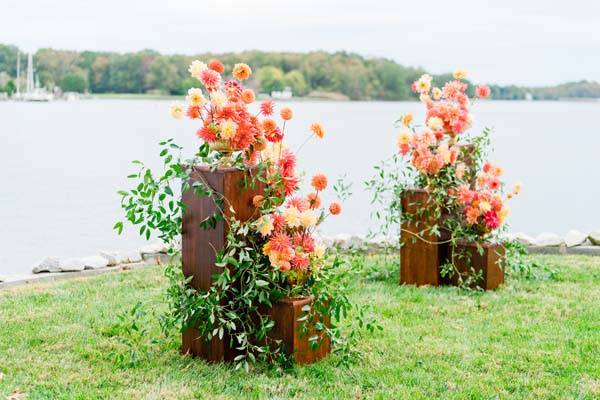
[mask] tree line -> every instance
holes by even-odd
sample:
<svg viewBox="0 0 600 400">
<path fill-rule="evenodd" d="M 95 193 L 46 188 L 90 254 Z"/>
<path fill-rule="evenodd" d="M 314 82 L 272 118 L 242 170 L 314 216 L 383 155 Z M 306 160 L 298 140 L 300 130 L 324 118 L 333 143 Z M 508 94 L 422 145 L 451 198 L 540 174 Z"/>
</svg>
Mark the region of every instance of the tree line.
<svg viewBox="0 0 600 400">
<path fill-rule="evenodd" d="M 218 57 L 225 65 L 228 72 L 236 62 L 246 62 L 255 71 L 249 85 L 259 92 L 269 93 L 290 87 L 295 96 L 321 96 L 354 100 L 406 100 L 415 99 L 415 95 L 410 92 L 410 84 L 426 71 L 422 69 L 404 66 L 386 58 L 366 58 L 357 54 L 345 52 L 328 53 L 320 51 L 305 53 L 251 51 L 236 53 L 208 53 L 193 55 L 163 55 L 153 50 L 125 53 L 86 51 L 69 51 L 44 48 L 34 54 L 35 69 L 41 85 L 51 90 L 57 86 L 66 91 L 101 93 L 142 93 L 182 95 L 188 88 L 199 84 L 187 73 L 188 65 L 195 59 L 206 60 Z M 494 99 L 524 99 L 530 94 L 533 98 L 550 99 L 565 97 L 600 97 L 600 84 L 593 82 L 577 82 L 548 88 L 529 88 L 513 86 L 491 86 Z M 18 47 L 0 44 L 0 91 L 14 91 Z M 450 74 L 435 76 L 438 86 L 451 79 Z M 26 57 L 21 55 L 22 80 L 25 74 Z"/>
</svg>

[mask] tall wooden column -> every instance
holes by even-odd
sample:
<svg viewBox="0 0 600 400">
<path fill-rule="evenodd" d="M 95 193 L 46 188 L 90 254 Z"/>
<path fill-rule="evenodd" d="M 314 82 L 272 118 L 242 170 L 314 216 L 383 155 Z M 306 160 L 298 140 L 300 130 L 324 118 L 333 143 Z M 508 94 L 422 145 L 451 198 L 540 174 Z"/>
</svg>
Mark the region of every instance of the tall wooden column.
<svg viewBox="0 0 600 400">
<path fill-rule="evenodd" d="M 436 224 L 440 225 L 434 215 L 434 205 L 427 191 L 422 189 L 412 189 L 403 191 L 401 199 L 402 203 L 400 265 L 400 284 L 413 284 L 419 286 L 426 285 L 439 286 L 442 282 L 440 267 L 444 262 L 448 253 L 448 246 L 444 244 L 436 244 L 444 239 L 435 235 L 430 232 L 430 228 Z"/>
<path fill-rule="evenodd" d="M 214 170 L 201 166 L 193 170 L 190 177 L 190 189 L 181 195 L 186 208 L 183 218 L 182 237 L 182 260 L 183 272 L 186 277 L 192 277 L 191 286 L 196 289 L 207 290 L 211 287 L 214 275 L 222 272 L 222 268 L 215 266 L 217 252 L 225 246 L 227 233 L 227 222 L 219 221 L 214 229 L 204 229 L 200 226 L 201 222 L 215 213 L 217 206 L 214 200 L 208 197 L 199 197 L 194 193 L 192 186 L 195 182 L 199 181 L 209 185 L 214 191 L 224 196 L 223 210 L 226 220 L 233 216 L 240 221 L 245 221 L 252 217 L 256 211 L 252 203 L 254 196 L 264 192 L 264 184 L 254 179 L 254 187 L 250 186 L 252 180 L 251 171 L 245 171 L 229 167 L 224 167 Z M 235 351 L 229 347 L 229 337 L 224 337 L 222 341 L 215 337 L 209 342 L 204 341 L 196 329 L 190 329 L 182 334 L 182 353 L 189 353 L 203 358 L 209 361 L 223 361 L 232 360 L 235 356 Z"/>
</svg>

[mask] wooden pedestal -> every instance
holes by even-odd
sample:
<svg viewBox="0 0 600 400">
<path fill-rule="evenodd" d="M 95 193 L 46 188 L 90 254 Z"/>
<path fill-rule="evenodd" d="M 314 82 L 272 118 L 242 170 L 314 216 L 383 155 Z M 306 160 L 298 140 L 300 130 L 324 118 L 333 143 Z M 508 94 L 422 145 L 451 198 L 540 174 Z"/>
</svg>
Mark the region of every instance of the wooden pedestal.
<svg viewBox="0 0 600 400">
<path fill-rule="evenodd" d="M 443 283 L 440 273 L 440 267 L 448 255 L 448 245 L 427 243 L 444 241 L 444 237 L 439 237 L 430 233 L 429 228 L 437 222 L 433 214 L 434 207 L 426 190 L 418 189 L 413 189 L 402 192 L 402 213 L 401 225 L 400 284 L 414 284 L 418 286 L 427 285 L 438 286 Z M 425 212 L 418 211 L 425 210 Z"/>
<path fill-rule="evenodd" d="M 505 251 L 504 246 L 490 243 L 484 243 L 480 246 L 484 253 L 480 253 L 475 243 L 460 242 L 457 246 L 451 249 L 453 261 L 459 272 L 465 276 L 470 276 L 474 270 L 477 273 L 481 272 L 481 279 L 473 284 L 472 287 L 479 287 L 485 290 L 495 290 L 500 284 L 504 283 Z M 458 285 L 458 277 L 455 273 L 452 279 L 452 283 Z"/>
<path fill-rule="evenodd" d="M 331 351 L 331 344 L 329 338 L 324 331 L 317 331 L 313 324 L 308 330 L 307 334 L 302 335 L 302 324 L 310 321 L 302 322 L 297 320 L 306 314 L 301 308 L 312 303 L 312 298 L 301 298 L 299 299 L 283 299 L 275 303 L 273 307 L 270 311 L 270 317 L 276 323 L 272 330 L 268 335 L 272 339 L 281 340 L 284 346 L 285 353 L 292 356 L 296 363 L 301 364 L 307 364 L 315 362 L 324 357 Z M 315 349 L 311 349 L 309 338 L 315 334 L 319 336 L 319 346 Z M 323 321 L 325 325 L 329 325 L 329 318 L 325 317 Z"/>
<path fill-rule="evenodd" d="M 251 182 L 250 172 L 227 167 L 212 171 L 207 167 L 195 167 L 190 176 L 190 189 L 182 194 L 182 199 L 186 207 L 183 218 L 182 237 L 182 262 L 183 272 L 186 277 L 192 277 L 190 285 L 195 289 L 207 290 L 211 287 L 213 275 L 221 273 L 223 269 L 215 265 L 216 254 L 226 244 L 227 224 L 223 221 L 217 222 L 215 229 L 203 229 L 200 225 L 206 218 L 212 216 L 217 208 L 214 200 L 208 197 L 198 197 L 191 188 L 194 182 L 199 181 L 209 185 L 213 190 L 223 195 L 227 199 L 222 206 L 226 220 L 232 216 L 241 221 L 248 220 L 256 211 L 251 201 L 255 195 L 260 194 L 264 191 L 264 185 L 256 179 L 253 187 L 243 188 L 244 181 Z M 224 337 L 222 341 L 215 337 L 209 342 L 205 342 L 200 336 L 198 330 L 190 329 L 182 334 L 182 352 L 199 356 L 209 361 L 232 360 L 235 356 L 234 352 L 229 347 L 229 337 Z"/>
</svg>

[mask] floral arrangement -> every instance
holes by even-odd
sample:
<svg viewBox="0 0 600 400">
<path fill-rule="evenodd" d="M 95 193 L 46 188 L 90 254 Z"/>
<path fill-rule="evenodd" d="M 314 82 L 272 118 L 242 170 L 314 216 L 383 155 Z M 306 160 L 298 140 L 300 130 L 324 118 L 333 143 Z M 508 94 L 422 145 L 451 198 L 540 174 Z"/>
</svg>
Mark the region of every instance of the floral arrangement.
<svg viewBox="0 0 600 400">
<path fill-rule="evenodd" d="M 286 126 L 293 117 L 293 110 L 284 106 L 279 112 L 280 122 L 276 122 L 274 102 L 267 100 L 257 105 L 254 91 L 241 84 L 252 76 L 251 68 L 243 63 L 233 65 L 230 81 L 224 77 L 225 67 L 219 60 L 211 60 L 206 64 L 198 60 L 191 63 L 189 71 L 202 87 L 189 89 L 185 105 L 178 102 L 170 106 L 170 114 L 177 119 L 187 117 L 200 123 L 197 135 L 201 142 L 193 160 L 182 160 L 179 146 L 170 139 L 161 143 L 165 170 L 159 178 L 139 160 L 140 170 L 129 177 L 138 180 L 134 189 L 120 192 L 128 222 L 140 226 L 140 233 L 147 238 L 156 233 L 170 248 L 170 254 L 178 254 L 183 215 L 186 205 L 171 188 L 178 180 L 184 192 L 193 191 L 196 195 L 209 197 L 217 205 L 215 213 L 200 225 L 209 230 L 220 220 L 228 226 L 225 247 L 216 250 L 217 265 L 224 270 L 208 291 L 190 288 L 179 264 L 166 269 L 171 283 L 168 291 L 169 311 L 162 319 L 165 330 L 176 328 L 182 331 L 192 328 L 197 329 L 205 339 L 231 337 L 230 346 L 240 353 L 235 359 L 236 365 L 248 368 L 251 363 L 258 361 L 278 362 L 284 359 L 281 343 L 272 343 L 267 333 L 274 326 L 263 310 L 278 300 L 287 297 L 311 297 L 313 301 L 305 320 L 321 333 L 310 338 L 312 345 L 318 345 L 325 335 L 345 353 L 343 360 L 349 360 L 349 343 L 341 333 L 339 322 L 354 307 L 347 298 L 344 282 L 350 282 L 354 266 L 346 263 L 341 255 L 320 243 L 315 232 L 327 217 L 341 214 L 341 204 L 334 200 L 327 209 L 321 208 L 323 194 L 328 186 L 328 179 L 322 173 L 312 177 L 311 184 L 314 191 L 304 196 L 297 194 L 301 180 L 296 168 L 296 154 L 285 145 Z M 265 189 L 251 200 L 256 210 L 249 220 L 239 222 L 234 215 L 228 218 L 222 210 L 232 203 L 202 179 L 190 184 L 191 171 L 198 165 L 208 165 L 212 170 L 225 166 L 246 171 L 249 182 L 244 182 L 245 188 L 259 184 Z M 359 310 L 357 319 L 349 324 L 351 340 L 358 340 L 353 325 L 372 330 L 377 326 L 363 319 L 365 314 Z M 321 123 L 312 123 L 307 141 L 313 137 L 324 139 L 325 131 Z M 349 186 L 339 180 L 333 187 L 339 199 L 343 201 L 349 194 Z M 122 231 L 124 222 L 117 222 L 115 229 Z M 239 292 L 240 282 L 244 284 L 244 293 Z M 328 324 L 322 323 L 323 315 L 327 315 Z"/>
<path fill-rule="evenodd" d="M 365 184 L 373 193 L 373 203 L 381 205 L 385 209 L 373 211 L 373 215 L 382 222 L 379 234 L 397 236 L 402 208 L 401 196 L 412 189 L 425 190 L 427 194 L 427 203 L 420 205 L 414 214 L 404 213 L 402 218 L 418 228 L 419 232 L 410 232 L 417 239 L 436 237 L 438 243 L 456 244 L 458 240 L 481 243 L 488 240 L 496 240 L 510 212 L 505 202 L 520 192 L 521 184 L 515 184 L 514 189 L 504 196 L 504 185 L 500 178 L 503 172 L 499 166 L 490 164 L 487 160 L 490 130 L 486 128 L 480 136 L 472 136 L 467 133 L 473 124 L 472 106 L 477 100 L 489 98 L 492 90 L 486 85 L 470 87 L 464 70 L 455 70 L 453 78 L 439 87 L 434 86 L 432 76 L 424 74 L 412 83 L 411 88 L 425 107 L 425 116 L 423 124 L 416 124 L 411 113 L 403 114 L 396 123 L 400 128 L 397 141 L 398 153 L 389 160 L 376 167 L 377 174 Z M 436 222 L 423 224 L 424 220 Z"/>
<path fill-rule="evenodd" d="M 500 179 L 503 172 L 502 168 L 486 162 L 483 167 L 483 172 L 477 177 L 475 188 L 472 189 L 468 184 L 463 184 L 457 188 L 457 198 L 461 208 L 461 212 L 465 224 L 483 237 L 488 235 L 502 226 L 511 211 L 505 205 L 505 201 L 502 196 L 502 190 L 503 184 Z M 509 199 L 520 193 L 521 187 L 521 183 L 515 183 L 511 191 L 507 195 L 508 200 Z"/>
</svg>

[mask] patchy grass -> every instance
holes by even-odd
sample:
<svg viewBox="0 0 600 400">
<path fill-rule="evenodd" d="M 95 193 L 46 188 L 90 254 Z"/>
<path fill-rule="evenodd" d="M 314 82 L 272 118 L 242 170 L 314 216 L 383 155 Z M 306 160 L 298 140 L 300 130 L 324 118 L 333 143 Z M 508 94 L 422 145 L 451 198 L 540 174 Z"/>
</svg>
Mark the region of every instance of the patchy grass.
<svg viewBox="0 0 600 400">
<path fill-rule="evenodd" d="M 287 373 L 256 371 L 249 374 L 224 365 L 209 365 L 200 360 L 179 355 L 177 336 L 151 343 L 159 334 L 158 324 L 150 311 L 160 307 L 161 294 L 166 281 L 157 267 L 78 280 L 0 291 L 0 399 L 17 389 L 27 394 L 27 399 L 169 399 L 287 398 L 312 399 L 345 398 L 480 399 L 501 398 L 600 399 L 600 259 L 581 256 L 535 256 L 534 261 L 557 270 L 550 279 L 531 281 L 513 278 L 500 290 L 490 293 L 466 293 L 453 288 L 398 287 L 396 260 L 369 256 L 365 261 L 366 278 L 353 289 L 353 301 L 372 305 L 372 313 L 378 317 L 385 330 L 364 338 L 359 345 L 365 359 L 350 368 L 337 368 L 335 355 L 311 366 L 298 367 Z M 145 348 L 132 356 L 140 358 L 137 364 L 129 365 L 131 347 L 122 343 L 123 326 L 119 324 L 118 314 L 129 311 L 140 300 L 150 313 L 137 321 L 149 330 L 137 340 Z"/>
</svg>

